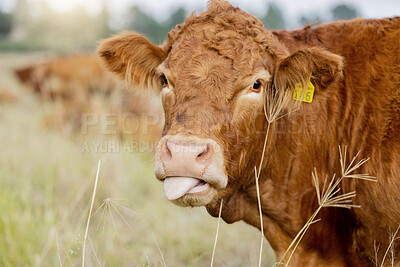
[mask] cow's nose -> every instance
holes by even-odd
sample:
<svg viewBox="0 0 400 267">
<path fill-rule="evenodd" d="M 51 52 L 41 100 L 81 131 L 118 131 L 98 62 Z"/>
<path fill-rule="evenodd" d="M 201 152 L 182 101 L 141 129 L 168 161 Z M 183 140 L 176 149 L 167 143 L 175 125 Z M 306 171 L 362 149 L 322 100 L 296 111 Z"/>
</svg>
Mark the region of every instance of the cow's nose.
<svg viewBox="0 0 400 267">
<path fill-rule="evenodd" d="M 165 176 L 190 176 L 200 178 L 211 162 L 213 153 L 212 147 L 209 143 L 181 142 L 176 140 L 172 141 L 168 140 L 162 145 L 160 158 L 164 166 Z"/>
</svg>

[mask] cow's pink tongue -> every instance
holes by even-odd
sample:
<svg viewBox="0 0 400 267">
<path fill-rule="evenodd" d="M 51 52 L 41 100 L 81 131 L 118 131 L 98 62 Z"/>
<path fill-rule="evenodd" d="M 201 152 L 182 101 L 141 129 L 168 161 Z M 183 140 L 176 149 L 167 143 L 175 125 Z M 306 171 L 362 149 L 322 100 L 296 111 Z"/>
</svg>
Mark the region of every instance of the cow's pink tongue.
<svg viewBox="0 0 400 267">
<path fill-rule="evenodd" d="M 201 183 L 201 180 L 199 179 L 188 177 L 169 177 L 164 180 L 164 193 L 165 197 L 169 200 L 173 200 L 177 199 L 181 197 L 187 193 L 196 186 Z"/>
</svg>

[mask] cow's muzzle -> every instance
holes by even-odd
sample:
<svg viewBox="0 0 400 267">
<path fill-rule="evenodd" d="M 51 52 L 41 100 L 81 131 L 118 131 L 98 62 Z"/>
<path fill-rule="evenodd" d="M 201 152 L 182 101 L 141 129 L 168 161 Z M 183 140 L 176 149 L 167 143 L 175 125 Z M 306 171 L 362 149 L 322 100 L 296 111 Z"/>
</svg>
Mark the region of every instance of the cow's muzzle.
<svg viewBox="0 0 400 267">
<path fill-rule="evenodd" d="M 158 180 L 164 181 L 164 194 L 167 199 L 179 205 L 186 206 L 199 206 L 208 204 L 216 194 L 216 189 L 221 189 L 226 187 L 228 181 L 224 166 L 223 154 L 221 149 L 215 140 L 177 134 L 164 136 L 159 142 L 157 149 L 155 161 L 155 173 Z"/>
</svg>

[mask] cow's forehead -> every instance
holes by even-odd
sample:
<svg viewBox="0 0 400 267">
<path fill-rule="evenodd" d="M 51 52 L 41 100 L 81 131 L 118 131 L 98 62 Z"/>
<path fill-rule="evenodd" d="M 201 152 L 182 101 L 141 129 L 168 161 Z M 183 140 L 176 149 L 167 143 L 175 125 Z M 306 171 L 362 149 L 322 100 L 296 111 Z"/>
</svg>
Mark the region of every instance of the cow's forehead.
<svg viewBox="0 0 400 267">
<path fill-rule="evenodd" d="M 171 44 L 171 50 L 166 60 L 165 65 L 180 82 L 188 82 L 195 84 L 199 87 L 203 87 L 207 84 L 212 84 L 214 85 L 223 83 L 228 87 L 229 91 L 237 89 L 237 85 L 241 79 L 251 76 L 260 69 L 266 69 L 272 71 L 268 65 L 266 49 L 264 46 L 254 40 L 252 36 L 248 36 L 228 30 L 222 30 L 214 34 L 208 34 L 207 31 L 214 31 L 215 25 L 207 26 L 196 25 L 195 30 L 189 29 L 181 34 L 180 38 Z M 210 37 L 206 38 L 207 34 Z"/>
<path fill-rule="evenodd" d="M 211 90 L 214 96 L 220 99 L 225 98 L 230 99 L 238 91 L 253 84 L 259 77 L 256 75 L 266 70 L 271 73 L 270 69 L 266 66 L 263 54 L 254 47 L 255 51 L 248 50 L 241 53 L 231 54 L 235 57 L 228 57 L 224 50 L 220 51 L 201 44 L 201 42 L 194 42 L 187 40 L 183 40 L 177 46 L 172 48 L 164 66 L 169 70 L 168 73 L 173 77 L 175 89 L 180 92 L 183 87 L 185 94 L 191 94 L 197 91 L 187 92 L 188 88 L 197 89 L 203 91 Z M 228 49 L 226 53 L 230 53 L 235 50 Z"/>
<path fill-rule="evenodd" d="M 182 77 L 198 80 L 206 80 L 211 77 L 219 75 L 220 79 L 226 80 L 238 71 L 234 69 L 232 60 L 219 55 L 217 51 L 205 48 L 201 45 L 194 45 L 186 50 L 186 47 L 179 47 L 171 51 L 169 59 L 169 64 L 171 71 Z"/>
</svg>

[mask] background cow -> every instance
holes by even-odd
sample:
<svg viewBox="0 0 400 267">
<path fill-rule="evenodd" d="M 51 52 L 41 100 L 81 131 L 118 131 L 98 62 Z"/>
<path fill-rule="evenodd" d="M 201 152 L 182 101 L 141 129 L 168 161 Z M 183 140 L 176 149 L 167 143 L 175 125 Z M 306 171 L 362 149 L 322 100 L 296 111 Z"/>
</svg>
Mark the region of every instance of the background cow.
<svg viewBox="0 0 400 267">
<path fill-rule="evenodd" d="M 21 83 L 25 84 L 28 88 L 37 93 L 45 100 L 72 99 L 84 101 L 88 99 L 90 93 L 100 92 L 109 93 L 114 90 L 119 83 L 108 73 L 104 69 L 95 55 L 91 54 L 79 54 L 60 57 L 55 57 L 41 63 L 34 64 L 19 68 L 15 70 L 15 74 Z"/>
<path fill-rule="evenodd" d="M 125 84 L 117 79 L 105 69 L 100 60 L 95 54 L 79 54 L 66 56 L 57 56 L 42 62 L 17 68 L 14 72 L 19 81 L 30 91 L 38 95 L 43 103 L 52 103 L 58 106 L 57 112 L 52 112 L 45 120 L 45 124 L 54 128 L 62 128 L 70 124 L 74 130 L 89 127 L 81 124 L 88 116 L 93 117 L 93 115 L 103 116 L 103 120 L 109 120 L 110 125 L 115 125 L 115 133 L 121 138 L 128 136 L 132 139 L 147 141 L 154 141 L 159 138 L 159 134 L 162 121 L 162 113 L 160 104 L 153 100 L 155 94 L 140 94 L 136 91 L 126 90 Z M 104 128 L 108 126 L 96 125 Z M 87 123 L 93 124 L 92 120 Z"/>
<path fill-rule="evenodd" d="M 161 46 L 156 46 L 137 33 L 125 33 L 101 42 L 98 51 L 108 68 L 135 85 L 158 88 L 161 92 L 165 116 L 165 125 L 156 156 L 156 177 L 164 183 L 164 195 L 176 204 L 184 206 L 205 206 L 211 215 L 217 216 L 220 202 L 223 198 L 222 218 L 229 223 L 242 220 L 261 229 L 258 213 L 254 169 L 261 159 L 264 139 L 267 131 L 268 141 L 260 177 L 260 189 L 265 235 L 279 258 L 317 207 L 318 203 L 311 177 L 312 168 L 318 169 L 321 189 L 326 175 L 341 174 L 338 146 L 348 146 L 347 165 L 359 150 L 362 157 L 370 157 L 370 161 L 358 168 L 356 173 L 367 173 L 378 178 L 378 183 L 349 179 L 342 180 L 340 195 L 354 190 L 358 193 L 353 203 L 362 206 L 354 209 L 324 208 L 319 215 L 321 222 L 312 225 L 297 249 L 291 262 L 292 266 L 363 266 L 373 264 L 373 259 L 382 259 L 386 249 L 376 250 L 376 246 L 389 247 L 389 233 L 396 231 L 400 221 L 400 93 L 400 18 L 344 21 L 293 31 L 267 31 L 259 20 L 224 1 L 215 0 L 210 3 L 208 10 L 198 16 L 192 15 L 168 35 L 168 42 Z M 292 99 L 296 84 L 307 85 L 309 78 L 315 87 L 313 102 L 300 104 Z M 267 121 L 263 109 L 270 109 L 266 96 L 278 99 L 280 104 L 278 117 L 293 112 L 270 125 Z M 392 248 L 395 254 L 400 253 L 400 246 L 396 241 Z"/>
</svg>

